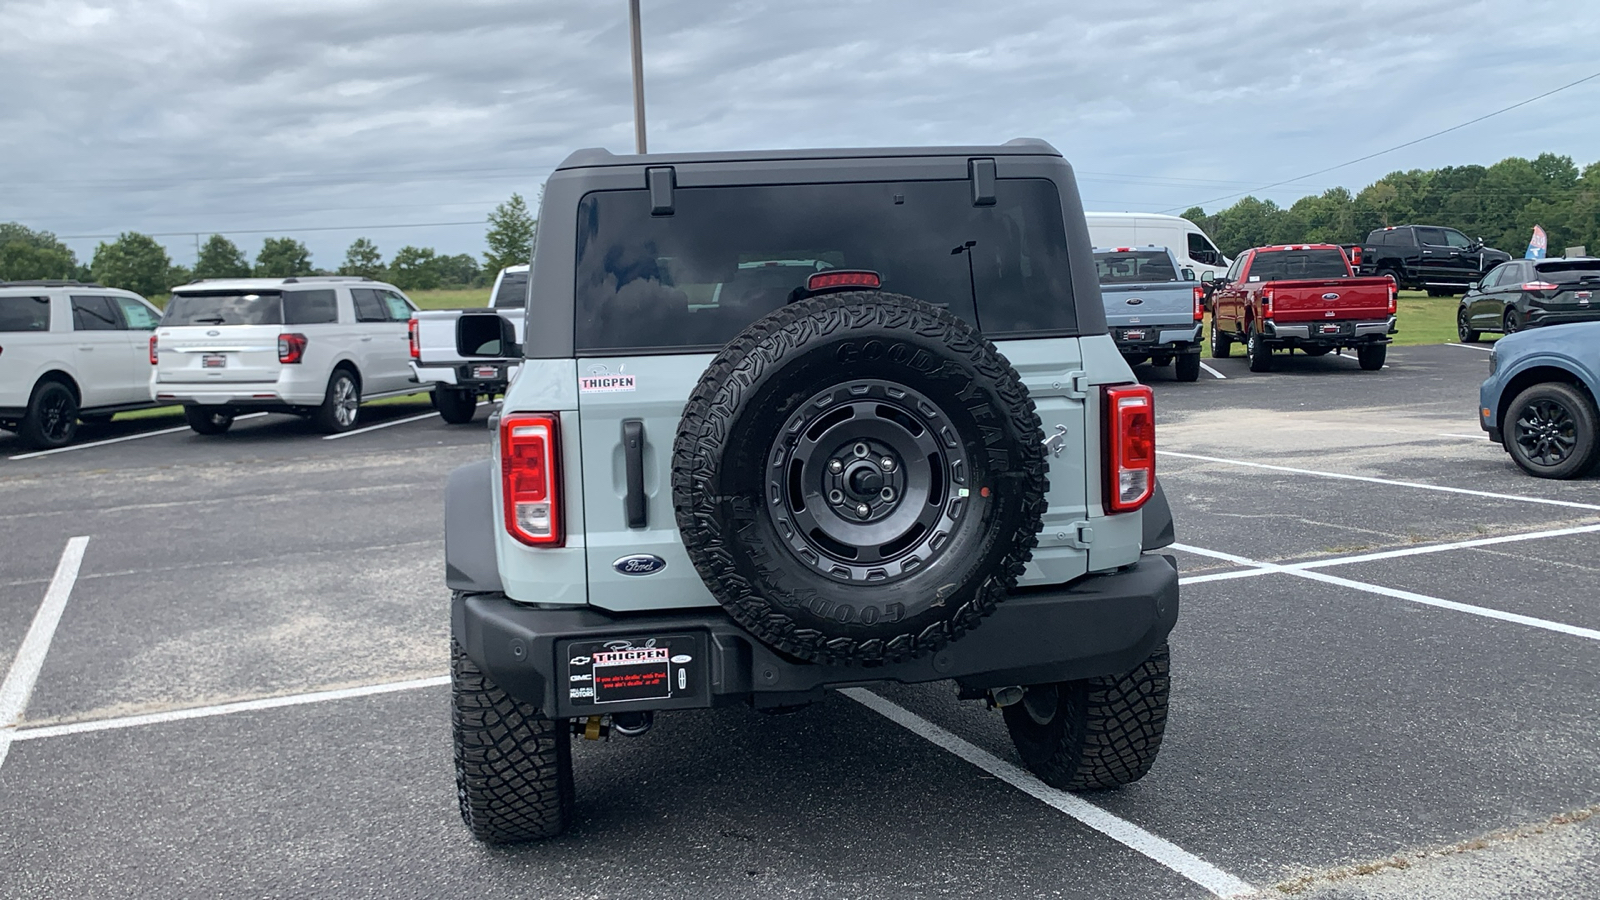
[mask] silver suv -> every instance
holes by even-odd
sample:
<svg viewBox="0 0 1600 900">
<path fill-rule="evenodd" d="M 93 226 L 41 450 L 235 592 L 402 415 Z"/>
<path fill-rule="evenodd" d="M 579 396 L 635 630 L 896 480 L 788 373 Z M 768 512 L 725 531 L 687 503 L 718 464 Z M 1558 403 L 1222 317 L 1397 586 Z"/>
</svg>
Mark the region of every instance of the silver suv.
<svg viewBox="0 0 1600 900">
<path fill-rule="evenodd" d="M 1073 170 L 1049 144 L 1025 139 L 1000 146 L 639 156 L 578 151 L 547 182 L 534 261 L 522 368 L 495 423 L 492 458 L 452 473 L 446 499 L 447 583 L 451 587 L 455 758 L 461 814 L 478 839 L 520 841 L 559 833 L 573 815 L 572 738 L 643 734 L 660 711 L 742 703 L 773 710 L 808 703 L 832 686 L 955 680 L 963 697 L 1000 706 L 1023 761 L 1045 781 L 1066 789 L 1108 788 L 1142 778 L 1156 757 L 1168 708 L 1168 634 L 1178 615 L 1178 575 L 1172 558 L 1145 552 L 1172 542 L 1171 519 L 1154 478 L 1153 395 L 1136 381 L 1109 334 Z"/>
</svg>

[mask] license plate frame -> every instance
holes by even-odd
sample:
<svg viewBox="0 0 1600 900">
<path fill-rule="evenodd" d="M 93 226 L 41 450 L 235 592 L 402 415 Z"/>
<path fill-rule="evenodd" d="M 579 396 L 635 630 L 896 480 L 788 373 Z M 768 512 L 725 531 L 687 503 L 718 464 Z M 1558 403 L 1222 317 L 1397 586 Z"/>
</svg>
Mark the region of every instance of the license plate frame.
<svg viewBox="0 0 1600 900">
<path fill-rule="evenodd" d="M 693 633 L 665 633 L 606 637 L 602 639 L 558 641 L 556 649 L 560 683 L 556 685 L 558 711 L 567 716 L 605 713 L 635 709 L 661 709 L 709 706 L 709 662 L 704 635 Z"/>
<path fill-rule="evenodd" d="M 205 353 L 201 355 L 201 365 L 202 369 L 222 369 L 227 367 L 227 355 L 220 353 Z"/>
<path fill-rule="evenodd" d="M 1150 338 L 1150 330 L 1141 328 L 1130 328 L 1124 330 L 1122 334 L 1124 340 L 1130 342 L 1147 342 Z"/>
<path fill-rule="evenodd" d="M 469 377 L 478 380 L 499 380 L 503 378 L 503 371 L 499 365 L 471 365 L 469 368 Z"/>
</svg>

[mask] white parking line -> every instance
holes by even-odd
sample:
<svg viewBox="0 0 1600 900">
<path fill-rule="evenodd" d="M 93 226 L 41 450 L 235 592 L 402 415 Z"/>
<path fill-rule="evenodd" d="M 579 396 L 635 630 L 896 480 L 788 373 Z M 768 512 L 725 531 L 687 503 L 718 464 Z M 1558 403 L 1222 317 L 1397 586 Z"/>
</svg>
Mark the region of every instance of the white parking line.
<svg viewBox="0 0 1600 900">
<path fill-rule="evenodd" d="M 245 712 L 332 701 L 439 686 L 449 684 L 449 675 L 438 676 L 350 688 L 322 691 L 122 717 L 24 729 L 15 732 L 11 740 L 20 741 L 135 727 Z"/>
<path fill-rule="evenodd" d="M 1469 344 L 1465 344 L 1449 342 L 1445 345 L 1449 346 L 1482 351 L 1487 352 L 1492 352 L 1494 347 L 1490 346 L 1477 345 Z"/>
<path fill-rule="evenodd" d="M 186 425 L 172 428 L 67 446 L 48 450 L 38 451 L 10 456 L 9 460 L 23 460 L 96 447 L 155 436 L 188 431 L 190 427 Z M 261 412 L 238 416 L 235 421 L 266 416 L 266 412 Z"/>
<path fill-rule="evenodd" d="M 1260 562 L 1232 554 L 1179 544 L 1172 544 L 1174 549 L 1263 569 L 1265 574 L 1279 573 L 1415 603 L 1527 626 L 1600 642 L 1600 631 L 1495 609 L 1451 601 L 1416 593 L 1348 579 L 1313 570 Z"/>
<path fill-rule="evenodd" d="M 1225 379 L 1228 377 L 1210 365 L 1202 361 L 1200 364 L 1201 368 L 1213 376 L 1218 379 Z"/>
<path fill-rule="evenodd" d="M 339 434 L 327 435 L 322 439 L 327 440 L 339 439 L 401 424 L 418 421 L 436 416 L 436 411 L 425 414 L 389 421 Z M 475 406 L 480 407 L 487 405 L 488 401 L 480 401 Z"/>
<path fill-rule="evenodd" d="M 860 688 L 844 688 L 840 692 L 915 734 L 1091 828 L 1181 875 L 1218 897 L 1244 897 L 1254 893 L 1254 888 L 1246 882 L 1172 843 L 1075 795 L 1049 786 L 1027 771 L 995 756 L 941 727 L 925 720 L 873 692 Z"/>
<path fill-rule="evenodd" d="M 1476 441 L 1491 441 L 1487 434 L 1470 434 L 1448 433 L 1439 433 L 1439 436 L 1458 438 Z"/>
<path fill-rule="evenodd" d="M 16 733 L 15 726 L 25 710 L 79 572 L 89 536 L 77 536 L 69 539 L 44 598 L 14 659 L 4 682 L 0 684 L 0 765 L 4 762 Z"/>
<path fill-rule="evenodd" d="M 1237 460 L 1166 450 L 1157 450 L 1157 454 L 1187 459 L 1334 479 L 1355 481 L 1401 487 L 1405 487 L 1500 500 L 1600 511 L 1600 505 L 1546 498 L 1521 496 L 1446 486 L 1299 468 Z"/>
</svg>

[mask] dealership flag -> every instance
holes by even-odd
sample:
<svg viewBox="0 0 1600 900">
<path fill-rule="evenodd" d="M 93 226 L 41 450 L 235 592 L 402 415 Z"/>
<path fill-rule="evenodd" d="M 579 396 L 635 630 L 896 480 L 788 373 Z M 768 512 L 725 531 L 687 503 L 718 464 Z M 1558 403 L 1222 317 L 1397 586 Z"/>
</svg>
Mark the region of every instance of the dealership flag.
<svg viewBox="0 0 1600 900">
<path fill-rule="evenodd" d="M 1548 242 L 1546 233 L 1541 226 L 1536 225 L 1533 230 L 1532 236 L 1525 255 L 1525 259 L 1542 259 L 1546 257 Z"/>
</svg>

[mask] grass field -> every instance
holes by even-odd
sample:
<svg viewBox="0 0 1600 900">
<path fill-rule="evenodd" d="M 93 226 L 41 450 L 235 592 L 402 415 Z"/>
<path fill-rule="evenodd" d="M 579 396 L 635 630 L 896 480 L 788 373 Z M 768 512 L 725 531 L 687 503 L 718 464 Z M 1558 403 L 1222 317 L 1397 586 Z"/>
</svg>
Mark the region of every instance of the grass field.
<svg viewBox="0 0 1600 900">
<path fill-rule="evenodd" d="M 491 288 L 486 287 L 479 289 L 459 289 L 416 291 L 408 292 L 407 296 L 421 309 L 448 309 L 474 307 L 487 307 Z"/>
<path fill-rule="evenodd" d="M 1392 338 L 1395 345 L 1404 346 L 1446 343 L 1457 340 L 1455 317 L 1460 298 L 1455 296 L 1430 297 L 1421 291 L 1401 291 L 1397 303 L 1398 331 Z M 1209 339 L 1203 356 L 1210 357 Z M 1209 335 L 1209 318 L 1204 332 Z M 1484 339 L 1492 341 L 1493 336 L 1486 335 Z"/>
</svg>

